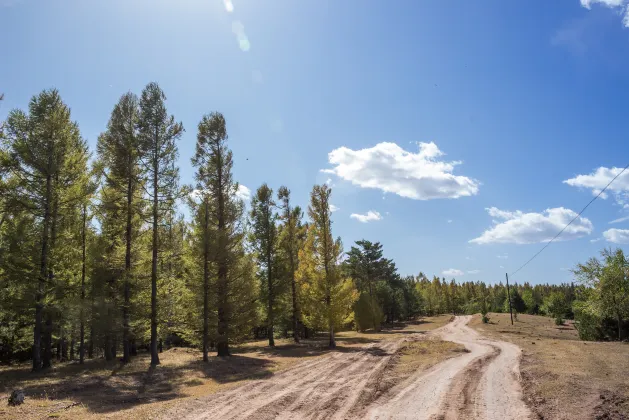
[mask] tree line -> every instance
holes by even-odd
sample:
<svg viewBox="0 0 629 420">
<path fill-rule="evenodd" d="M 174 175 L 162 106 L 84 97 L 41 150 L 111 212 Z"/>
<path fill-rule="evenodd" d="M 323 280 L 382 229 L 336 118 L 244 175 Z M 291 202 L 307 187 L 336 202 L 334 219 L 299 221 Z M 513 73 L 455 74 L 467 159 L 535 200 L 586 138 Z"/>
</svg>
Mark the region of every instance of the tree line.
<svg viewBox="0 0 629 420">
<path fill-rule="evenodd" d="M 291 337 L 296 342 L 325 331 L 330 347 L 335 347 L 335 331 L 348 328 L 380 330 L 382 324 L 403 321 L 421 314 L 502 312 L 508 304 L 504 286 L 432 278 L 400 275 L 393 261 L 385 257 L 381 243 L 360 240 L 346 252 L 340 239 L 333 237 L 329 185 L 314 185 L 306 211 L 294 203 L 289 187 L 260 185 L 248 205 L 239 197 L 225 119 L 218 111 L 203 116 L 198 125 L 195 151 L 190 163 L 195 169 L 193 185 L 180 184 L 177 147 L 185 128 L 167 111 L 165 94 L 156 83 L 148 83 L 139 96 L 129 91 L 113 107 L 105 130 L 99 135 L 93 155 L 57 89 L 45 90 L 31 99 L 27 110 L 12 110 L 1 126 L 0 143 L 0 361 L 32 359 L 33 371 L 52 366 L 52 361 L 101 357 L 129 362 L 142 348 L 151 354 L 151 365 L 159 364 L 159 354 L 164 346 L 183 345 L 200 347 L 205 361 L 213 349 L 219 357 L 230 355 L 230 346 L 247 339 L 264 338 L 274 347 L 276 336 Z M 607 294 L 595 294 L 595 279 L 588 286 L 514 285 L 511 290 L 511 302 L 516 311 L 572 317 L 572 304 L 587 295 L 591 302 L 608 302 Z M 606 318 L 599 305 L 575 306 L 574 314 Z"/>
<path fill-rule="evenodd" d="M 1 126 L 0 162 L 0 360 L 32 359 L 33 371 L 50 367 L 53 361 L 100 356 L 127 362 L 142 348 L 151 353 L 151 364 L 158 364 L 162 346 L 188 345 L 201 347 L 205 361 L 213 348 L 219 356 L 229 356 L 230 346 L 250 337 L 265 337 L 273 347 L 275 335 L 291 335 L 295 341 L 325 330 L 331 347 L 335 346 L 335 331 L 353 324 L 354 305 L 359 293 L 344 264 L 343 244 L 333 236 L 330 203 L 331 188 L 317 184 L 312 190 L 306 218 L 302 209 L 293 202 L 290 189 L 281 185 L 276 192 L 265 183 L 258 188 L 248 207 L 238 194 L 239 185 L 233 178 L 233 163 L 224 116 L 217 112 L 204 115 L 198 125 L 195 153 L 190 162 L 196 171 L 193 185 L 181 185 L 177 166 L 178 144 L 185 127 L 167 112 L 165 94 L 156 83 L 149 83 L 139 95 L 126 92 L 113 107 L 105 131 L 99 135 L 93 155 L 57 89 L 45 90 L 31 99 L 27 110 L 12 110 Z M 189 221 L 182 214 L 182 205 L 188 208 Z"/>
</svg>

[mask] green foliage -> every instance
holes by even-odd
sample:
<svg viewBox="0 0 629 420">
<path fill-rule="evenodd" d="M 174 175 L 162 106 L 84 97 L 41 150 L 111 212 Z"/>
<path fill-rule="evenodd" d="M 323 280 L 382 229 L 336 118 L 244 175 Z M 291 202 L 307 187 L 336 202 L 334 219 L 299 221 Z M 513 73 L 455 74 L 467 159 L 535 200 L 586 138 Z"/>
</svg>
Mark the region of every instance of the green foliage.
<svg viewBox="0 0 629 420">
<path fill-rule="evenodd" d="M 280 207 L 281 211 L 280 217 L 281 223 L 279 227 L 279 257 L 281 262 L 283 275 L 286 277 L 286 282 L 290 288 L 290 297 L 291 317 L 290 327 L 293 331 L 293 338 L 295 342 L 299 342 L 300 336 L 300 327 L 302 323 L 300 311 L 299 295 L 300 295 L 299 285 L 296 279 L 296 272 L 299 266 L 299 251 L 303 246 L 306 233 L 306 227 L 302 224 L 303 212 L 299 206 L 292 207 L 290 199 L 290 191 L 287 187 L 281 186 L 278 192 L 278 199 L 281 203 Z"/>
<path fill-rule="evenodd" d="M 124 361 L 150 343 L 153 364 L 158 363 L 158 346 L 191 345 L 202 347 L 205 361 L 212 346 L 221 357 L 229 354 L 229 346 L 266 332 L 271 346 L 275 335 L 292 333 L 296 342 L 304 332 L 327 331 L 333 348 L 335 330 L 354 326 L 359 332 L 422 315 L 480 312 L 484 323 L 489 322 L 489 313 L 508 311 L 507 291 L 503 283 L 461 282 L 423 275 L 401 277 L 392 259 L 385 258 L 382 244 L 364 239 L 356 242 L 345 255 L 341 241 L 333 238 L 330 205 L 331 188 L 319 184 L 311 191 L 307 223 L 300 207 L 292 204 L 290 190 L 282 185 L 274 198 L 273 189 L 264 183 L 256 192 L 247 213 L 233 174 L 233 159 L 223 115 L 216 112 L 204 116 L 199 123 L 195 153 L 191 161 L 195 171 L 194 185 L 180 189 L 177 144 L 184 127 L 166 112 L 165 95 L 156 83 L 148 84 L 139 99 L 132 93 L 124 94 L 114 106 L 105 131 L 98 138 L 93 171 L 88 170 L 88 148 L 57 90 L 47 90 L 32 98 L 27 111 L 13 110 L 3 124 L 0 137 L 0 361 L 33 358 L 33 369 L 50 366 L 56 346 L 58 358 L 69 358 L 68 346 L 82 341 L 88 356 L 113 360 L 122 349 Z M 582 339 L 622 338 L 629 312 L 629 263 L 621 250 L 604 250 L 601 260 L 592 259 L 574 270 L 582 285 L 511 285 L 511 303 L 515 313 L 547 313 L 559 323 L 572 316 Z M 179 214 L 178 200 L 187 192 L 190 221 Z"/>
<path fill-rule="evenodd" d="M 274 332 L 275 314 L 281 301 L 280 297 L 285 291 L 287 283 L 279 257 L 279 240 L 278 227 L 279 215 L 275 212 L 276 204 L 273 198 L 273 190 L 269 188 L 267 184 L 263 184 L 257 191 L 252 200 L 250 216 L 251 222 L 251 229 L 250 242 L 254 251 L 259 269 L 258 277 L 260 282 L 261 299 L 265 302 L 264 306 L 267 320 L 267 333 L 270 346 L 274 346 Z"/>
<path fill-rule="evenodd" d="M 524 313 L 526 310 L 526 305 L 521 295 L 516 287 L 510 287 L 511 301 L 511 306 L 514 314 L 520 313 Z M 505 312 L 509 312 L 509 301 L 505 300 L 503 311 Z"/>
<path fill-rule="evenodd" d="M 384 315 L 381 308 L 376 299 L 372 297 L 367 293 L 363 292 L 355 303 L 354 306 L 354 319 L 357 330 L 363 332 L 370 328 L 379 332 Z"/>
<path fill-rule="evenodd" d="M 574 272 L 581 282 L 588 289 L 584 294 L 586 305 L 578 307 L 581 320 L 587 324 L 597 317 L 602 322 L 606 319 L 611 319 L 616 323 L 617 337 L 621 341 L 624 332 L 623 327 L 624 320 L 629 316 L 629 262 L 622 249 L 604 249 L 601 253 L 602 260 L 592 258 L 585 264 L 579 264 Z"/>
<path fill-rule="evenodd" d="M 559 292 L 552 292 L 544 299 L 542 307 L 542 311 L 548 315 L 556 319 L 563 319 L 566 313 L 567 309 L 567 304 L 564 293 Z"/>
<path fill-rule="evenodd" d="M 335 242 L 332 237 L 329 204 L 331 189 L 326 185 L 317 185 L 313 187 L 308 213 L 312 221 L 308 229 L 307 238 L 299 255 L 300 264 L 297 274 L 302 297 L 304 322 L 312 329 L 322 329 L 326 327 L 329 333 L 329 347 L 335 348 L 334 330 L 352 321 L 353 316 L 352 309 L 353 303 L 357 298 L 357 293 L 354 287 L 352 279 L 344 276 L 340 266 L 340 262 L 342 254 L 342 245 L 339 237 Z"/>
<path fill-rule="evenodd" d="M 598 316 L 596 308 L 592 306 L 592 301 L 585 300 L 578 300 L 573 303 L 573 310 L 575 318 L 575 326 L 581 339 L 589 341 L 604 339 L 604 335 L 601 327 L 602 323 L 600 316 Z"/>
</svg>

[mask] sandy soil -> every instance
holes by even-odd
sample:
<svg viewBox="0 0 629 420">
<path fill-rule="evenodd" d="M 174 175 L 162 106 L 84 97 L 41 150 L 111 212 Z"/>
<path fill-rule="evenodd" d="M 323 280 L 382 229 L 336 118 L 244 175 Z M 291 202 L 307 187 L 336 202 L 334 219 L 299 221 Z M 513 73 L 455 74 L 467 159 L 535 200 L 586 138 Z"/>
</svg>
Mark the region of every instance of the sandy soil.
<svg viewBox="0 0 629 420">
<path fill-rule="evenodd" d="M 580 340 L 572 321 L 567 321 L 562 325 L 557 326 L 552 318 L 532 315 L 520 314 L 511 326 L 509 314 L 498 314 L 492 313 L 488 324 L 482 323 L 480 316 L 476 314 L 468 325 L 477 330 L 481 335 L 495 339 L 514 343 L 522 349 L 522 357 L 520 363 L 524 400 L 538 418 L 558 420 L 578 420 L 601 419 L 614 420 L 629 419 L 629 342 L 586 342 Z"/>
<path fill-rule="evenodd" d="M 492 419 L 530 419 L 532 415 L 522 400 L 522 394 L 519 383 L 519 363 L 520 351 L 518 347 L 510 343 L 485 339 L 466 325 L 472 317 L 457 317 L 453 322 L 434 332 L 443 339 L 464 345 L 469 352 L 445 361 L 422 373 L 413 380 L 387 403 L 374 407 L 368 415 L 373 419 Z"/>
<path fill-rule="evenodd" d="M 333 352 L 312 362 L 304 362 L 289 370 L 265 380 L 253 381 L 240 387 L 196 400 L 185 406 L 163 414 L 168 418 L 191 419 L 300 419 L 339 419 L 358 418 L 387 419 L 455 419 L 527 419 L 533 417 L 523 402 L 518 379 L 519 348 L 515 344 L 485 339 L 466 325 L 471 317 L 457 317 L 452 323 L 431 332 L 429 336 L 462 344 L 468 351 L 424 371 L 371 401 L 364 395 L 373 395 L 389 362 L 403 341 L 413 337 L 375 343 L 363 348 L 342 352 Z"/>
</svg>

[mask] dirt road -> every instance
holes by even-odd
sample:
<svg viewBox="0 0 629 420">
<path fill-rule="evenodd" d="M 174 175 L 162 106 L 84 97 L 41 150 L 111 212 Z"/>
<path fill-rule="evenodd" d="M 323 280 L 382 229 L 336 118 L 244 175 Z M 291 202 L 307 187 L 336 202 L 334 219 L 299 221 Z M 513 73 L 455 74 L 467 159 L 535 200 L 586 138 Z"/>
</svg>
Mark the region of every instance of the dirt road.
<svg viewBox="0 0 629 420">
<path fill-rule="evenodd" d="M 464 345 L 470 351 L 459 357 L 449 359 L 420 374 L 387 402 L 372 408 L 368 414 L 371 419 L 509 419 L 529 419 L 533 416 L 522 400 L 522 395 L 519 383 L 519 362 L 520 348 L 510 343 L 485 339 L 466 325 L 469 321 L 470 316 L 456 318 L 453 322 L 433 332 L 440 335 L 442 339 Z"/>
<path fill-rule="evenodd" d="M 519 348 L 513 344 L 484 339 L 466 325 L 470 317 L 457 317 L 453 322 L 428 334 L 465 345 L 469 352 L 447 360 L 413 376 L 404 383 L 381 395 L 377 391 L 384 369 L 402 340 L 377 343 L 363 348 L 344 352 L 334 352 L 313 361 L 307 361 L 269 379 L 253 381 L 231 390 L 196 400 L 184 408 L 165 414 L 169 418 L 192 419 L 328 419 L 370 418 L 375 419 L 526 419 L 533 417 L 522 401 L 518 377 Z"/>
</svg>

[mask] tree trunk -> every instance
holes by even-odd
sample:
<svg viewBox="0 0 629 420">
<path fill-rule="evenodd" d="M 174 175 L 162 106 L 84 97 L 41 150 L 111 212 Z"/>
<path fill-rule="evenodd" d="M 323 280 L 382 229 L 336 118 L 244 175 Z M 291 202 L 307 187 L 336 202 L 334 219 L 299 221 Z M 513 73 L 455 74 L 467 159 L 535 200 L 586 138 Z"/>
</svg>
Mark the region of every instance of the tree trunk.
<svg viewBox="0 0 629 420">
<path fill-rule="evenodd" d="M 160 363 L 158 354 L 157 329 L 157 286 L 158 242 L 158 173 L 159 169 L 158 162 L 158 151 L 156 146 L 153 158 L 153 221 L 152 226 L 153 230 L 152 247 L 151 296 L 151 365 L 155 366 Z"/>
<path fill-rule="evenodd" d="M 35 321 L 33 347 L 33 372 L 42 368 L 41 352 L 42 342 L 43 301 L 46 278 L 48 271 L 48 260 L 49 246 L 48 241 L 49 237 L 50 211 L 50 205 L 52 193 L 52 178 L 49 173 L 46 178 L 46 195 L 44 199 L 44 207 L 41 251 L 40 264 L 40 270 L 37 290 L 35 298 Z M 48 165 L 49 170 L 52 166 L 52 154 L 49 150 Z"/>
<path fill-rule="evenodd" d="M 127 185 L 127 201 L 125 241 L 125 269 L 124 292 L 123 319 L 123 363 L 128 363 L 130 360 L 130 348 L 129 325 L 130 290 L 131 264 L 132 216 L 132 198 L 133 194 L 132 183 L 132 178 L 129 174 Z M 129 153 L 128 160 L 128 172 L 131 173 L 132 167 L 131 156 Z"/>
<path fill-rule="evenodd" d="M 209 314 L 209 265 L 210 261 L 209 244 L 209 204 L 207 196 L 204 200 L 204 245 L 203 293 L 203 340 L 202 344 L 203 348 L 203 361 L 208 363 L 208 354 Z"/>
<path fill-rule="evenodd" d="M 267 273 L 268 299 L 268 315 L 267 319 L 268 323 L 268 339 L 270 348 L 275 346 L 274 337 L 274 324 L 273 301 L 274 298 L 273 293 L 272 270 L 272 260 L 270 250 L 267 250 Z"/>
<path fill-rule="evenodd" d="M 60 338 L 57 340 L 56 347 L 56 358 L 59 363 L 61 361 L 62 347 L 62 338 Z"/>
<path fill-rule="evenodd" d="M 92 359 L 94 354 L 94 332 L 93 323 L 90 328 L 90 336 L 89 343 L 87 351 L 88 355 L 88 358 Z"/>
<path fill-rule="evenodd" d="M 68 359 L 68 342 L 66 338 L 64 336 L 61 340 L 62 357 L 62 361 L 67 361 Z"/>
<path fill-rule="evenodd" d="M 47 308 L 46 313 L 46 322 L 44 344 L 43 367 L 46 368 L 52 366 L 52 347 L 53 319 L 54 314 L 52 308 Z M 53 251 L 55 248 L 57 232 L 58 212 L 58 197 L 55 197 L 52 203 L 51 225 L 50 236 L 50 247 Z M 53 264 L 48 264 L 48 288 L 53 287 L 55 283 L 54 269 Z M 55 178 L 55 183 L 58 183 L 58 175 Z"/>
<path fill-rule="evenodd" d="M 43 357 L 42 368 L 48 368 L 52 366 L 52 330 L 53 328 L 52 315 L 49 308 L 45 312 L 45 324 L 43 338 L 44 339 L 43 346 Z"/>
<path fill-rule="evenodd" d="M 82 222 L 83 226 L 82 231 L 82 261 L 81 284 L 81 298 L 80 321 L 80 333 L 79 356 L 79 363 L 84 364 L 85 348 L 85 344 L 84 340 L 85 334 L 85 316 L 84 314 L 85 298 L 86 263 L 86 232 L 87 214 L 86 204 L 84 204 L 83 209 Z"/>
<path fill-rule="evenodd" d="M 218 286 L 217 288 L 218 302 L 217 355 L 221 357 L 229 356 L 229 342 L 228 338 L 229 324 L 229 315 L 227 311 L 228 301 L 227 278 L 228 274 L 227 249 L 227 237 L 225 217 L 225 188 L 223 184 L 223 178 L 222 155 L 218 155 L 218 171 L 217 182 L 219 187 L 218 202 L 218 233 L 219 237 L 218 252 Z"/>
<path fill-rule="evenodd" d="M 292 313 L 293 335 L 293 339 L 295 343 L 299 343 L 300 341 L 299 335 L 298 314 L 297 300 L 296 287 L 296 282 L 294 273 L 295 271 L 291 268 L 292 272 L 291 287 L 292 285 L 292 299 L 293 309 Z M 294 265 L 291 262 L 291 267 Z M 291 258 L 292 261 L 292 255 Z"/>
<path fill-rule="evenodd" d="M 329 329 L 329 348 L 332 349 L 336 348 L 336 345 L 334 333 L 334 327 L 332 322 L 330 322 Z"/>
<path fill-rule="evenodd" d="M 111 333 L 108 329 L 107 331 L 104 340 L 104 356 L 106 361 L 110 361 L 113 359 L 112 350 L 112 346 Z"/>
</svg>

